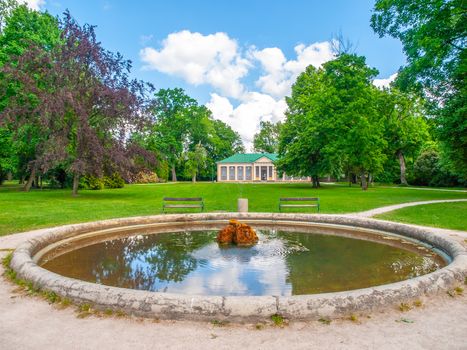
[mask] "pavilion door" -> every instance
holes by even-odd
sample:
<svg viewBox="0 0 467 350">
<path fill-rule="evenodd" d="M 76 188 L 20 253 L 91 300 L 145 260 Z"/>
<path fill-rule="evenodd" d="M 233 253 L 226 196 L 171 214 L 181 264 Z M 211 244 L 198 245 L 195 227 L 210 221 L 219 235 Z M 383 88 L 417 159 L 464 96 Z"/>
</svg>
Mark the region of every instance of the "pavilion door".
<svg viewBox="0 0 467 350">
<path fill-rule="evenodd" d="M 267 168 L 266 166 L 262 166 L 261 169 L 261 181 L 267 181 Z"/>
</svg>

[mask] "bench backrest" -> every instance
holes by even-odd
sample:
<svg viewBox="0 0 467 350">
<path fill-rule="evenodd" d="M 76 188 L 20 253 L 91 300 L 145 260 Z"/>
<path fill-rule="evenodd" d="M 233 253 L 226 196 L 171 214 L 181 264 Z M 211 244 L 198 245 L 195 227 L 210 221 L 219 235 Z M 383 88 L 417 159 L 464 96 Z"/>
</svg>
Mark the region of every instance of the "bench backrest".
<svg viewBox="0 0 467 350">
<path fill-rule="evenodd" d="M 319 201 L 319 198 L 315 197 L 287 197 L 285 198 L 281 198 L 278 200 L 283 201 Z"/>
<path fill-rule="evenodd" d="M 186 198 L 176 197 L 165 197 L 164 196 L 163 201 L 202 201 L 204 200 L 200 197 L 190 197 Z"/>
</svg>

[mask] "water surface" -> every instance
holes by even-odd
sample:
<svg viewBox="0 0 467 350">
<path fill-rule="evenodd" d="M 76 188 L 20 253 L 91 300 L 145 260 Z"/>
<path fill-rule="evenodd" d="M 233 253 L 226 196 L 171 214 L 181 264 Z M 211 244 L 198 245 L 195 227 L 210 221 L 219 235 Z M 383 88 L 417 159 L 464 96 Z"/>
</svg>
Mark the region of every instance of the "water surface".
<svg viewBox="0 0 467 350">
<path fill-rule="evenodd" d="M 205 295 L 296 295 L 349 290 L 395 282 L 429 273 L 445 265 L 444 260 L 428 249 L 409 242 L 387 238 L 387 244 L 334 235 L 291 232 L 270 229 L 258 231 L 259 243 L 251 247 L 219 246 L 215 240 L 218 231 L 197 231 L 138 235 L 99 242 L 66 252 L 43 263 L 43 267 L 59 274 L 91 282 L 120 287 L 163 292 Z"/>
</svg>

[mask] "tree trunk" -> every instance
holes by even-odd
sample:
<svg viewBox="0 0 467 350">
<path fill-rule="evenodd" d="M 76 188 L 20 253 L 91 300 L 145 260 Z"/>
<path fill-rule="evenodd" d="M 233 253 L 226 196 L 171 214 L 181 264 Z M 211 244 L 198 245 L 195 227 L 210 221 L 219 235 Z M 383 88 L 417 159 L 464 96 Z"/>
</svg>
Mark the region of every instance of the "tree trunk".
<svg viewBox="0 0 467 350">
<path fill-rule="evenodd" d="M 36 166 L 34 165 L 31 170 L 31 173 L 26 184 L 24 186 L 22 191 L 29 192 L 30 189 L 35 178 L 36 170 Z"/>
<path fill-rule="evenodd" d="M 368 184 L 366 180 L 366 176 L 365 173 L 362 173 L 361 176 L 361 184 L 362 190 L 366 191 L 368 188 Z"/>
<path fill-rule="evenodd" d="M 79 181 L 79 174 L 75 173 L 73 179 L 73 183 L 72 196 L 76 197 L 78 193 Z"/>
<path fill-rule="evenodd" d="M 399 159 L 400 169 L 400 179 L 401 185 L 403 185 L 407 186 L 408 184 L 406 178 L 406 167 L 404 155 L 402 151 L 400 149 L 397 153 L 398 159 Z"/>
<path fill-rule="evenodd" d="M 195 183 L 196 181 L 196 175 L 195 173 L 192 177 L 192 182 Z"/>
<path fill-rule="evenodd" d="M 319 180 L 318 176 L 314 175 L 313 177 L 312 175 L 312 184 L 313 188 L 319 188 L 320 186 Z"/>
<path fill-rule="evenodd" d="M 173 182 L 177 182 L 177 179 L 175 167 L 173 164 L 171 170 L 172 176 L 172 180 Z"/>
</svg>

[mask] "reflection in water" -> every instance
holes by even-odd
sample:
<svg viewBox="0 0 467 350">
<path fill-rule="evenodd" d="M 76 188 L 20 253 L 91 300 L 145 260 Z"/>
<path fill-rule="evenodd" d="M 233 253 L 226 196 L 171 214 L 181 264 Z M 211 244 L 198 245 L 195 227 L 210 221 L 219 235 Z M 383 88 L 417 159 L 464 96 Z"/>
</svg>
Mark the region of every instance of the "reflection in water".
<svg viewBox="0 0 467 350">
<path fill-rule="evenodd" d="M 405 242 L 405 249 L 374 242 L 338 236 L 269 230 L 258 230 L 259 242 L 253 247 L 219 246 L 215 241 L 217 231 L 162 233 L 121 238 L 89 245 L 60 255 L 44 264 L 45 268 L 63 275 L 101 284 L 129 288 L 165 292 L 214 295 L 291 295 L 338 291 L 367 287 L 403 280 L 431 272 L 444 265 L 443 260 L 431 251 Z"/>
</svg>

